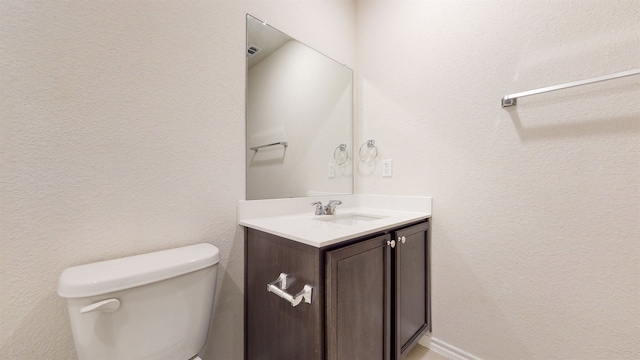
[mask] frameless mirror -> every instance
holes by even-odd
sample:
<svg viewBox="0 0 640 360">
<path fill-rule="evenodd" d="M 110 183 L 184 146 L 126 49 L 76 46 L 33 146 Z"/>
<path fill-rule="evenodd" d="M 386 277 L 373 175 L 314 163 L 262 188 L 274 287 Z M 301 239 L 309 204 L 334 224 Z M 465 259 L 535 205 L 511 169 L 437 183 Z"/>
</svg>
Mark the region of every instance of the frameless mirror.
<svg viewBox="0 0 640 360">
<path fill-rule="evenodd" d="M 248 200 L 298 197 L 337 194 L 351 194 L 353 190 L 352 99 L 353 74 L 352 70 L 274 28 L 257 18 L 247 15 L 246 141 L 247 151 L 246 171 Z"/>
</svg>

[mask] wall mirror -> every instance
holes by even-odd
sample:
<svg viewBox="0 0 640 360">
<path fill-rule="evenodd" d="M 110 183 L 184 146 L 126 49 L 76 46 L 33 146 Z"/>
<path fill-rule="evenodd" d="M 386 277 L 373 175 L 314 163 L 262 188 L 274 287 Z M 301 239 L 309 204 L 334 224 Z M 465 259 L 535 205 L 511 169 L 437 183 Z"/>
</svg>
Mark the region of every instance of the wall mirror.
<svg viewBox="0 0 640 360">
<path fill-rule="evenodd" d="M 353 71 L 345 66 L 294 39 L 251 15 L 247 15 L 246 140 L 247 157 L 246 161 L 247 199 L 252 200 L 340 194 L 351 194 L 353 190 L 353 118 Z"/>
</svg>

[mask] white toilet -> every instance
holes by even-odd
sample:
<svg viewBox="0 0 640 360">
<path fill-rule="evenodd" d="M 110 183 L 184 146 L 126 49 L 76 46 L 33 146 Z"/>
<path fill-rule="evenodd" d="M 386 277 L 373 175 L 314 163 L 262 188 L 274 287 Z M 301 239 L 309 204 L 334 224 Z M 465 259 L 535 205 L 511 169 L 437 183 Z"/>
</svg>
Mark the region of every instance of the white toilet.
<svg viewBox="0 0 640 360">
<path fill-rule="evenodd" d="M 60 277 L 57 291 L 60 296 L 67 299 L 71 326 L 76 349 L 80 360 L 176 360 L 201 359 L 196 355 L 205 345 L 211 318 L 215 291 L 219 250 L 211 244 L 203 243 L 184 247 L 72 267 L 65 269 Z"/>
</svg>

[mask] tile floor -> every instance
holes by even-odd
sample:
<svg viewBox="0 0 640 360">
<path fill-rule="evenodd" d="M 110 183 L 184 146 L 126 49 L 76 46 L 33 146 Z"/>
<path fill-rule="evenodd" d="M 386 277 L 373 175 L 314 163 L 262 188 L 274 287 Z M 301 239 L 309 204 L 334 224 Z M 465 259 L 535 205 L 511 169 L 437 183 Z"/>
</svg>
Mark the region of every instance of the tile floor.
<svg viewBox="0 0 640 360">
<path fill-rule="evenodd" d="M 420 345 L 416 345 L 412 351 L 408 354 L 405 360 L 448 360 L 448 358 L 432 350 L 430 350 Z"/>
</svg>

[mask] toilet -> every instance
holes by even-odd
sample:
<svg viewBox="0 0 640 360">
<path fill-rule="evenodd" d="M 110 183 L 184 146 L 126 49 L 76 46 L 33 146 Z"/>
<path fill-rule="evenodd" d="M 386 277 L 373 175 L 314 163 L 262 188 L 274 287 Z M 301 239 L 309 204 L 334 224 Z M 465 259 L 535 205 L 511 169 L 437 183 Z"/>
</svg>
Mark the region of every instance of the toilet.
<svg viewBox="0 0 640 360">
<path fill-rule="evenodd" d="M 58 295 L 67 299 L 68 309 L 74 341 L 79 360 L 202 360 L 198 355 L 206 343 L 212 313 L 216 284 L 219 249 L 210 244 L 203 243 L 178 248 L 71 267 L 64 270 L 60 276 L 57 291 Z"/>
</svg>

